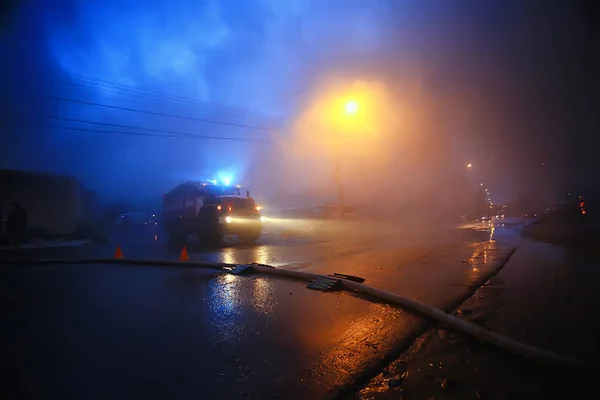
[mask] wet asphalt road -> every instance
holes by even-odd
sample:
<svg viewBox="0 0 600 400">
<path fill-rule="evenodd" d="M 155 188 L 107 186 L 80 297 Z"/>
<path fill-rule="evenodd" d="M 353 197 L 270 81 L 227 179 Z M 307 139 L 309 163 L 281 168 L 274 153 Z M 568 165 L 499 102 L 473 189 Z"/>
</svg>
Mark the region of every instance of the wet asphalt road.
<svg viewBox="0 0 600 400">
<path fill-rule="evenodd" d="M 410 399 L 564 399 L 572 398 L 589 399 L 598 398 L 595 379 L 598 369 L 596 361 L 600 354 L 600 322 L 594 317 L 600 295 L 597 289 L 600 282 L 599 256 L 575 247 L 564 247 L 523 238 L 518 249 L 503 269 L 479 289 L 456 310 L 456 315 L 463 320 L 480 325 L 512 339 L 581 361 L 590 368 L 587 374 L 582 371 L 572 372 L 555 366 L 551 368 L 507 353 L 489 345 L 475 341 L 463 334 L 436 326 L 420 337 L 396 360 L 389 365 L 354 398 L 375 400 Z"/>
<path fill-rule="evenodd" d="M 234 276 L 190 268 L 133 267 L 110 265 L 2 267 L 0 319 L 4 357 L 2 362 L 10 391 L 28 398 L 92 399 L 97 398 L 325 398 L 354 391 L 414 340 L 424 328 L 424 320 L 414 314 L 345 293 L 323 293 L 305 289 L 306 283 L 256 275 Z M 218 249 L 207 249 L 192 243 L 187 248 L 191 259 L 235 263 L 255 262 L 321 273 L 345 273 L 365 277 L 367 284 L 413 298 L 444 309 L 452 309 L 501 266 L 514 242 L 509 231 L 450 229 L 384 232 L 378 228 L 376 234 L 331 235 L 307 238 L 270 235 L 251 247 L 232 243 Z M 110 247 L 61 250 L 52 256 L 109 255 L 119 243 L 126 258 L 178 259 L 179 249 L 168 249 L 159 231 L 115 233 Z"/>
</svg>

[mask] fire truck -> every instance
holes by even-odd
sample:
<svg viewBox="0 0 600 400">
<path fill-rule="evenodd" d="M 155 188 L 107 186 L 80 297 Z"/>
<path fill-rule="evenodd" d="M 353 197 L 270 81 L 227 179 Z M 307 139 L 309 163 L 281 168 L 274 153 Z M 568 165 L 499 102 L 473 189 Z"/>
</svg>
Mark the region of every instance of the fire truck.
<svg viewBox="0 0 600 400">
<path fill-rule="evenodd" d="M 245 243 L 253 243 L 261 236 L 263 218 L 260 214 L 259 209 L 248 190 L 245 196 L 240 196 L 240 186 L 218 184 L 214 181 L 202 182 L 193 182 L 189 181 L 177 186 L 163 196 L 162 218 L 163 222 L 163 227 L 172 244 L 184 244 L 190 234 L 195 234 L 201 242 L 209 242 L 216 243 L 220 242 L 226 237 L 236 236 L 241 241 Z"/>
</svg>

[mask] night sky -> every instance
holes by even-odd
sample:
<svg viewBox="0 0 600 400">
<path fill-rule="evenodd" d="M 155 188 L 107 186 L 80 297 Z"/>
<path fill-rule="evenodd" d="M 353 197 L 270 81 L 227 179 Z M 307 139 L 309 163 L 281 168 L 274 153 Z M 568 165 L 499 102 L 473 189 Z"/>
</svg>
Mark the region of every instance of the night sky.
<svg viewBox="0 0 600 400">
<path fill-rule="evenodd" d="M 335 76 L 338 81 L 376 81 L 387 89 L 399 115 L 408 114 L 418 122 L 393 134 L 408 136 L 422 162 L 402 165 L 402 173 L 425 169 L 432 176 L 451 168 L 466 174 L 475 182 L 484 181 L 501 201 L 530 190 L 553 194 L 566 190 L 598 190 L 599 157 L 600 29 L 598 6 L 582 1 L 509 1 L 295 0 L 208 0 L 190 1 L 30 0 L 3 4 L 0 44 L 0 127 L 2 134 L 0 166 L 73 174 L 87 186 L 108 197 L 132 192 L 147 195 L 163 192 L 179 181 L 225 174 L 250 184 L 264 182 L 266 174 L 278 182 L 274 145 L 255 141 L 286 138 L 309 99 L 315 97 L 323 77 Z M 206 138 L 170 137 L 184 133 Z M 466 163 L 473 163 L 474 168 L 463 172 Z M 387 181 L 398 171 L 385 172 Z M 278 183 L 263 190 L 277 191 Z M 122 108 L 149 111 L 143 114 Z"/>
</svg>

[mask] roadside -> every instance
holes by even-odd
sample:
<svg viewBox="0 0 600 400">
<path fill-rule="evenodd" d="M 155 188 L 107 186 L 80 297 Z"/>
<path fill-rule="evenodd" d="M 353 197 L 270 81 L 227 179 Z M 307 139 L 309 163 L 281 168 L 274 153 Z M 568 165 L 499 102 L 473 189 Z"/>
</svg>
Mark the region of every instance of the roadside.
<svg viewBox="0 0 600 400">
<path fill-rule="evenodd" d="M 572 247 L 599 254 L 597 244 L 600 243 L 600 220 L 597 218 L 584 218 L 586 219 L 556 220 L 544 220 L 524 226 L 523 234 L 539 241 Z"/>
<path fill-rule="evenodd" d="M 63 247 L 74 247 L 90 245 L 95 243 L 91 241 L 86 239 L 78 240 L 72 240 L 59 238 L 50 240 L 48 239 L 35 239 L 27 242 L 20 247 L 20 249 L 26 251 L 26 250 L 43 249 Z M 0 246 L 0 251 L 12 250 L 15 246 L 8 244 Z"/>
<path fill-rule="evenodd" d="M 600 271 L 597 267 L 598 258 L 583 252 L 567 249 L 550 244 L 524 240 L 521 246 L 499 274 L 490 280 L 455 311 L 460 318 L 482 325 L 495 332 L 525 343 L 564 355 L 581 359 L 595 368 L 594 360 L 599 354 L 600 323 L 595 319 L 596 311 L 595 306 L 600 298 L 597 288 L 600 283 Z M 402 356 L 392 363 L 353 398 L 370 399 L 475 399 L 587 398 L 584 393 L 591 395 L 597 391 L 592 386 L 595 382 L 560 371 L 546 369 L 476 341 L 462 334 L 447 331 L 439 327 L 422 335 Z"/>
</svg>

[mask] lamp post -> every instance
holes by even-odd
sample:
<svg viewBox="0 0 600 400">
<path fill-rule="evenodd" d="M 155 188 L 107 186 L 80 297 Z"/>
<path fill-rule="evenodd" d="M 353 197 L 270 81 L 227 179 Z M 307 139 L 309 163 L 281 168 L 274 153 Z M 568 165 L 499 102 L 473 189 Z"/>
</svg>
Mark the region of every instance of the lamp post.
<svg viewBox="0 0 600 400">
<path fill-rule="evenodd" d="M 338 189 L 338 202 L 341 208 L 344 203 L 343 195 L 342 182 L 340 162 L 340 152 L 338 151 L 335 157 L 335 162 L 334 171 L 337 183 Z M 355 100 L 348 100 L 344 105 L 344 113 L 346 117 L 352 116 L 358 113 L 359 109 L 359 103 Z M 343 216 L 343 209 L 342 211 L 341 211 Z"/>
<path fill-rule="evenodd" d="M 340 162 L 339 158 L 339 154 L 337 155 L 336 156 L 335 161 L 334 172 L 338 188 L 338 202 L 341 207 L 343 204 L 343 194 L 341 176 Z"/>
</svg>

